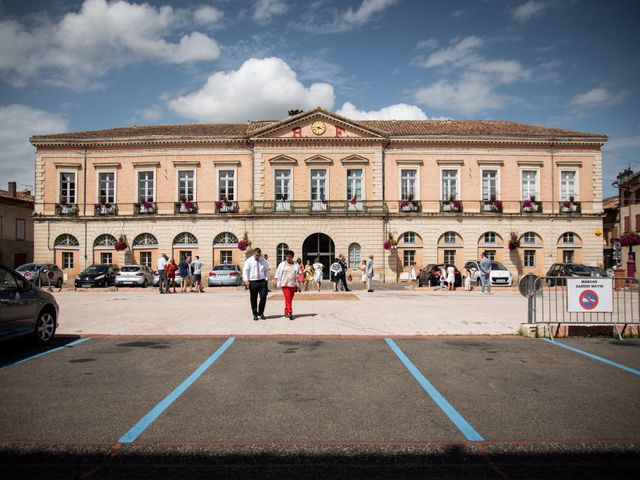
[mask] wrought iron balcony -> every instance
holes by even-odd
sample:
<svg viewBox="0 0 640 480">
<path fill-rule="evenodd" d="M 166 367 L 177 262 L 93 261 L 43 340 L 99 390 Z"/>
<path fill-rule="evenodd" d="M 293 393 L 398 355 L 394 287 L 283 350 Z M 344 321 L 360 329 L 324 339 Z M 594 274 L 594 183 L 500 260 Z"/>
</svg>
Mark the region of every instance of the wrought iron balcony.
<svg viewBox="0 0 640 480">
<path fill-rule="evenodd" d="M 157 206 L 156 202 L 145 201 L 134 204 L 134 215 L 153 215 L 157 213 Z"/>
<path fill-rule="evenodd" d="M 417 200 L 410 200 L 406 199 L 404 200 L 400 200 L 398 204 L 399 206 L 399 211 L 402 213 L 420 213 L 422 208 L 421 202 Z"/>
<path fill-rule="evenodd" d="M 175 202 L 174 207 L 174 214 L 198 214 L 198 203 L 191 201 L 182 201 L 180 202 Z"/>
<path fill-rule="evenodd" d="M 94 204 L 94 214 L 97 216 L 112 216 L 117 215 L 118 211 L 117 205 L 112 203 L 107 203 L 103 204 Z"/>
<path fill-rule="evenodd" d="M 560 212 L 564 214 L 581 214 L 581 202 L 573 200 L 569 200 L 560 202 Z"/>
<path fill-rule="evenodd" d="M 73 204 L 61 203 L 56 205 L 55 210 L 56 215 L 63 216 L 78 216 L 78 204 Z"/>
</svg>

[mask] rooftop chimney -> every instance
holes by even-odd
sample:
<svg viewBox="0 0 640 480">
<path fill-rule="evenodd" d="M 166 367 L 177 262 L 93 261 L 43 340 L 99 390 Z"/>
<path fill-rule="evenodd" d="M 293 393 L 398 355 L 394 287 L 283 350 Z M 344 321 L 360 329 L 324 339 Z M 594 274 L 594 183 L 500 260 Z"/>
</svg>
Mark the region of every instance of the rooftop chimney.
<svg viewBox="0 0 640 480">
<path fill-rule="evenodd" d="M 8 189 L 10 196 L 16 198 L 17 196 L 17 186 L 16 182 L 8 182 Z"/>
</svg>

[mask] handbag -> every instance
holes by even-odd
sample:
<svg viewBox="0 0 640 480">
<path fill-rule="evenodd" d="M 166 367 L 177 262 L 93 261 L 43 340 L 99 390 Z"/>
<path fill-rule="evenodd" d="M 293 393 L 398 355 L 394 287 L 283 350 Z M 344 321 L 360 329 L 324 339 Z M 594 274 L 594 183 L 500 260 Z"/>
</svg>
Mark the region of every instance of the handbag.
<svg viewBox="0 0 640 480">
<path fill-rule="evenodd" d="M 350 283 L 353 280 L 352 275 L 349 271 L 348 277 L 347 278 Z"/>
</svg>

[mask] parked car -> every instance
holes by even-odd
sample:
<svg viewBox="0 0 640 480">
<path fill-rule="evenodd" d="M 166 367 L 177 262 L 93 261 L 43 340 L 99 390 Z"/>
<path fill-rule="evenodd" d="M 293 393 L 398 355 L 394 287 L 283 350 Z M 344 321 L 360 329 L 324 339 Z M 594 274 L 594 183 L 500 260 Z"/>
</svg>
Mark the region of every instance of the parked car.
<svg viewBox="0 0 640 480">
<path fill-rule="evenodd" d="M 154 288 L 159 286 L 159 281 L 160 279 L 159 274 L 157 271 L 153 271 L 153 284 Z M 176 287 L 180 286 L 181 282 L 182 282 L 182 278 L 176 269 L 175 280 Z"/>
<path fill-rule="evenodd" d="M 208 277 L 208 286 L 238 286 L 242 285 L 242 270 L 238 265 L 226 264 L 214 266 Z"/>
<path fill-rule="evenodd" d="M 58 324 L 59 307 L 53 295 L 35 286 L 18 272 L 4 265 L 0 265 L 0 341 L 7 340 L 26 335 L 31 335 L 36 342 L 43 344 L 50 342 L 54 337 Z"/>
<path fill-rule="evenodd" d="M 546 274 L 547 277 L 569 277 L 582 278 L 595 276 L 591 268 L 583 264 L 563 263 L 554 263 Z M 548 286 L 562 285 L 566 285 L 566 280 L 562 278 L 558 279 L 551 278 L 547 278 L 546 282 Z"/>
<path fill-rule="evenodd" d="M 118 271 L 117 265 L 111 264 L 102 264 L 98 265 L 92 265 L 78 275 L 75 280 L 75 287 L 78 288 L 105 287 L 115 285 L 116 274 Z"/>
<path fill-rule="evenodd" d="M 126 265 L 121 267 L 116 274 L 115 283 L 116 286 L 139 286 L 144 288 L 153 283 L 154 277 L 153 273 L 149 267 L 142 265 Z"/>
<path fill-rule="evenodd" d="M 57 288 L 61 288 L 63 283 L 63 272 L 57 265 L 53 264 L 31 263 L 27 263 L 16 268 L 16 271 L 20 274 L 27 280 L 38 286 L 49 286 L 49 279 L 48 275 L 50 271 L 54 273 L 50 281 L 51 286 L 55 286 Z"/>
<path fill-rule="evenodd" d="M 496 261 L 491 261 L 490 282 L 491 286 L 512 286 L 513 282 L 513 276 L 503 264 Z M 470 261 L 465 264 L 465 268 L 469 270 L 471 274 L 471 281 L 478 286 L 481 286 L 480 269 L 480 260 Z"/>
<path fill-rule="evenodd" d="M 594 277 L 597 277 L 610 278 L 614 277 L 614 273 L 613 269 L 607 269 L 596 267 L 591 266 L 587 266 L 592 272 Z"/>
<path fill-rule="evenodd" d="M 420 271 L 418 275 L 418 286 L 427 286 L 432 287 L 440 285 L 440 278 L 442 269 L 446 270 L 446 265 L 442 264 L 429 264 Z M 454 287 L 462 287 L 462 276 L 460 271 L 454 266 L 455 270 L 455 276 Z"/>
</svg>

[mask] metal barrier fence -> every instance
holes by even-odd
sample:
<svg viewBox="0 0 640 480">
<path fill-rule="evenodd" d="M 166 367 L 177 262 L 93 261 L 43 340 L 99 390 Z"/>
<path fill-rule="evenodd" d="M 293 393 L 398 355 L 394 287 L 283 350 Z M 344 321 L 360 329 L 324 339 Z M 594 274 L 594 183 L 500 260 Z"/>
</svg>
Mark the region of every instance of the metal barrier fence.
<svg viewBox="0 0 640 480">
<path fill-rule="evenodd" d="M 536 278 L 530 290 L 528 323 L 547 323 L 549 338 L 553 340 L 554 335 L 552 325 L 557 325 L 556 335 L 561 325 L 613 325 L 620 340 L 628 325 L 640 324 L 640 290 L 638 280 L 632 277 L 617 277 L 609 279 L 612 283 L 612 312 L 570 312 L 568 308 L 568 296 L 566 284 L 566 279 L 576 279 L 572 277 L 544 277 Z M 581 278 L 581 280 L 606 280 L 600 276 L 591 278 Z"/>
</svg>

